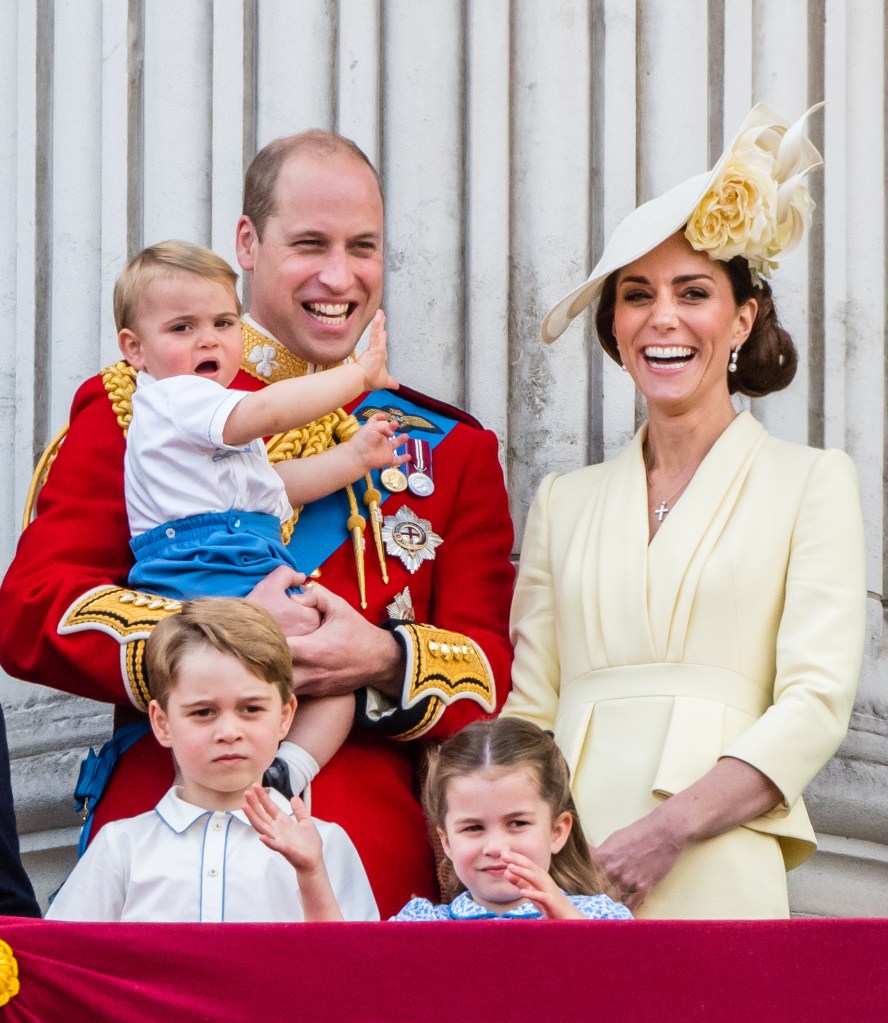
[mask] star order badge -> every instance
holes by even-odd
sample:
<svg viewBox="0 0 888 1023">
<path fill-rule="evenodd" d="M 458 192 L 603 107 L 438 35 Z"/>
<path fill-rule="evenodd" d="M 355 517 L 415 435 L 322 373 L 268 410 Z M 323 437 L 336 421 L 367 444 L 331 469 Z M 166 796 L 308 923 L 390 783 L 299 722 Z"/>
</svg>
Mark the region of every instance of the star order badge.
<svg viewBox="0 0 888 1023">
<path fill-rule="evenodd" d="M 435 559 L 435 549 L 443 542 L 443 538 L 434 532 L 429 521 L 418 517 L 408 506 L 402 506 L 395 515 L 384 517 L 382 535 L 388 554 L 398 556 L 410 573 L 415 573 L 423 561 Z"/>
</svg>

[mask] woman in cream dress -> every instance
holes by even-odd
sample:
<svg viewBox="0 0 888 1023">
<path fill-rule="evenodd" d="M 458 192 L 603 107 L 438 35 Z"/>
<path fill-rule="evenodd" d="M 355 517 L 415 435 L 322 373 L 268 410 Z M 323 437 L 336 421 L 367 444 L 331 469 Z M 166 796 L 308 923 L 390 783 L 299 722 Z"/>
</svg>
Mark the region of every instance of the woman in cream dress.
<svg viewBox="0 0 888 1023">
<path fill-rule="evenodd" d="M 811 855 L 816 842 L 800 793 L 836 749 L 846 732 L 862 656 L 866 595 L 861 515 L 854 468 L 843 452 L 810 449 L 771 438 L 747 411 L 737 414 L 729 394 L 762 395 L 786 386 L 796 370 L 796 348 L 777 322 L 766 277 L 783 251 L 798 239 L 812 206 L 802 179 L 821 159 L 804 134 L 767 107 L 758 106 L 713 171 L 690 180 L 635 211 L 617 228 L 590 280 L 559 303 L 543 322 L 543 339 L 553 341 L 592 300 L 599 299 L 596 324 L 603 346 L 628 372 L 647 403 L 648 420 L 619 458 L 543 482 L 529 514 L 511 619 L 516 652 L 512 691 L 504 711 L 552 729 L 571 767 L 577 807 L 601 862 L 637 916 L 731 918 L 788 916 L 785 872 Z"/>
</svg>

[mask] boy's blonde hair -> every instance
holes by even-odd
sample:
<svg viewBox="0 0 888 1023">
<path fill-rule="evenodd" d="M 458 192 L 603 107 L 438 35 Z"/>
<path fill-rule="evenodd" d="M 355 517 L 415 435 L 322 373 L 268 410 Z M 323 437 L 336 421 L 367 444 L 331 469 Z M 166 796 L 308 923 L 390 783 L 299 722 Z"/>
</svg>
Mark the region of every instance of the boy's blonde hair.
<svg viewBox="0 0 888 1023">
<path fill-rule="evenodd" d="M 125 329 L 132 329 L 139 298 L 150 283 L 159 279 L 173 279 L 189 274 L 230 287 L 234 295 L 238 316 L 242 310 L 236 287 L 238 275 L 227 262 L 208 249 L 178 240 L 168 240 L 145 248 L 130 260 L 118 276 L 113 293 L 113 305 L 116 328 L 118 332 Z"/>
<path fill-rule="evenodd" d="M 166 710 L 170 693 L 176 686 L 182 657 L 189 651 L 202 646 L 233 656 L 251 673 L 277 687 L 284 704 L 293 696 L 292 657 L 284 635 L 270 614 L 262 608 L 239 598 L 202 598 L 184 603 L 181 611 L 160 622 L 153 631 L 146 644 L 146 658 L 151 696 Z"/>
</svg>

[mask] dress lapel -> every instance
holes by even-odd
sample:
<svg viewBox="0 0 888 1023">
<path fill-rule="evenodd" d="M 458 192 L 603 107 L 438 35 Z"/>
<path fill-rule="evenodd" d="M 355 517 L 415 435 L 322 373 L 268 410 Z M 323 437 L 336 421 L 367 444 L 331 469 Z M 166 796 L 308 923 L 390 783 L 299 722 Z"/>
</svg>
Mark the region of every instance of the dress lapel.
<svg viewBox="0 0 888 1023">
<path fill-rule="evenodd" d="M 601 621 L 600 640 L 605 646 L 607 664 L 618 665 L 651 662 L 657 657 L 647 611 L 648 575 L 648 549 L 647 495 L 642 446 L 646 431 L 644 426 L 636 434 L 629 446 L 610 465 L 598 519 L 596 546 L 598 569 L 587 581 L 587 585 L 597 588 L 597 598 L 589 603 L 598 607 Z M 601 651 L 589 650 L 590 663 L 601 663 Z"/>
<path fill-rule="evenodd" d="M 763 427 L 747 412 L 742 412 L 733 421 L 710 449 L 688 486 L 660 527 L 647 552 L 648 568 L 648 615 L 658 660 L 678 662 L 682 658 L 685 638 L 699 579 L 739 497 L 754 460 L 767 435 Z"/>
</svg>

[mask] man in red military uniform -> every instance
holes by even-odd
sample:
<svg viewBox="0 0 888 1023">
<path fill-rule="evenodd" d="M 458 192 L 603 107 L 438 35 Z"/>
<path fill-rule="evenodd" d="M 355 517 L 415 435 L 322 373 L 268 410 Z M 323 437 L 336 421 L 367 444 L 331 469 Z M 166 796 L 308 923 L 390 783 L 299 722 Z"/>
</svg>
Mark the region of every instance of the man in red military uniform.
<svg viewBox="0 0 888 1023">
<path fill-rule="evenodd" d="M 513 536 L 495 436 L 461 411 L 405 388 L 365 395 L 353 408 L 269 441 L 270 459 L 308 456 L 349 435 L 355 421 L 386 410 L 409 435 L 413 460 L 407 473 L 391 470 L 303 509 L 293 535 L 297 562 L 320 577 L 302 601 L 287 596 L 293 574 L 278 568 L 249 597 L 273 612 L 291 640 L 297 691 L 309 696 L 358 691 L 358 714 L 351 737 L 312 784 L 312 813 L 346 828 L 362 856 L 384 919 L 414 895 L 437 898 L 433 859 L 417 797 L 416 771 L 423 744 L 403 740 L 439 739 L 500 706 L 508 687 L 511 656 L 507 627 L 513 572 L 509 559 Z M 115 704 L 117 728 L 141 718 L 150 696 L 144 665 L 144 643 L 156 621 L 178 610 L 178 603 L 126 588 L 131 559 L 123 492 L 123 456 L 135 377 L 121 362 L 83 384 L 74 398 L 68 432 L 39 495 L 36 518 L 25 531 L 1 589 L 0 662 L 10 675 Z M 251 314 L 243 320 L 243 367 L 232 386 L 253 391 L 279 378 L 317 372 L 348 357 L 382 300 L 383 205 L 377 174 L 354 144 L 324 131 L 274 141 L 257 156 L 247 173 L 243 214 L 237 225 L 237 257 L 249 280 Z M 96 812 L 93 831 L 109 820 L 150 810 L 173 780 L 170 756 L 147 734 L 121 753 Z"/>
</svg>

